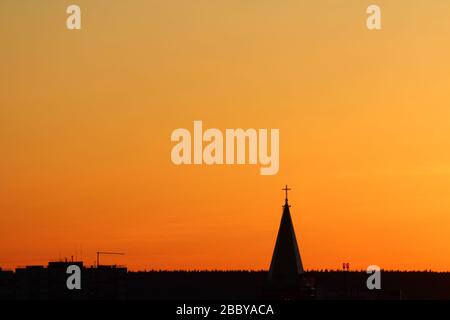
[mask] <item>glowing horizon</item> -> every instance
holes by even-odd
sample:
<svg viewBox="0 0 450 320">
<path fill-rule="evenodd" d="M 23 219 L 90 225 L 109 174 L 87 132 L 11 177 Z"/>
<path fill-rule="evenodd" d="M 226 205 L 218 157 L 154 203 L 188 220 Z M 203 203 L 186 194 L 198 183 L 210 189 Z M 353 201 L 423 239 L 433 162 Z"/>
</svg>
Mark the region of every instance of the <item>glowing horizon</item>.
<svg viewBox="0 0 450 320">
<path fill-rule="evenodd" d="M 42 264 L 59 257 L 82 256 L 87 265 L 94 263 L 96 250 L 126 252 L 124 257 L 105 257 L 105 263 L 125 264 L 130 270 L 155 269 L 268 269 L 281 217 L 284 195 L 281 188 L 288 183 L 292 217 L 305 269 L 339 269 L 343 262 L 349 262 L 352 269 L 364 269 L 373 263 L 384 269 L 450 271 L 450 256 L 444 254 L 450 247 L 450 125 L 450 85 L 449 2 L 416 0 L 413 7 L 409 1 L 376 1 L 382 7 L 383 30 L 371 32 L 365 28 L 365 9 L 371 2 L 326 0 L 304 3 L 297 1 L 228 2 L 194 1 L 76 1 L 83 11 L 83 30 L 69 32 L 65 27 L 67 1 L 47 2 L 3 0 L 0 4 L 1 66 L 0 99 L 0 268 L 13 268 L 19 265 Z M 175 166 L 171 161 L 171 132 L 177 128 L 190 128 L 196 119 L 213 128 L 279 128 L 279 172 L 274 176 L 260 176 L 258 166 Z"/>
</svg>

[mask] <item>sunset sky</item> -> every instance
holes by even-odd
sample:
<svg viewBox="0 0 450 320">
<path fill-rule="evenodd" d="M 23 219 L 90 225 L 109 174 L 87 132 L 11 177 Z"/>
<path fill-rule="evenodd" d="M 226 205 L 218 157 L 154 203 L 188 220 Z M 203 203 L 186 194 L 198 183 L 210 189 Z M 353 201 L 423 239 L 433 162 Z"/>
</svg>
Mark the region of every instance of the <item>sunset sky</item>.
<svg viewBox="0 0 450 320">
<path fill-rule="evenodd" d="M 196 1 L 96 0 L 59 1 L 1 0 L 0 13 L 0 268 L 10 268 L 73 256 L 93 265 L 96 250 L 126 252 L 125 256 L 102 257 L 104 263 L 124 264 L 131 269 L 268 269 L 281 216 L 285 183 L 292 188 L 288 199 L 305 269 L 338 268 L 347 261 L 352 269 L 364 269 L 373 263 L 387 269 L 450 270 L 450 0 L 406 0 L 388 1 L 340 0 L 292 1 L 258 0 Z M 205 128 L 280 128 L 280 170 L 276 176 L 260 176 L 259 166 L 175 166 L 171 161 L 171 132 L 179 127 L 192 130 L 193 120 L 202 120 Z M 382 8 L 382 31 L 369 31 L 366 27 L 366 7 L 374 2 Z M 66 7 L 75 2 L 82 9 L 82 30 L 66 30 Z"/>
</svg>

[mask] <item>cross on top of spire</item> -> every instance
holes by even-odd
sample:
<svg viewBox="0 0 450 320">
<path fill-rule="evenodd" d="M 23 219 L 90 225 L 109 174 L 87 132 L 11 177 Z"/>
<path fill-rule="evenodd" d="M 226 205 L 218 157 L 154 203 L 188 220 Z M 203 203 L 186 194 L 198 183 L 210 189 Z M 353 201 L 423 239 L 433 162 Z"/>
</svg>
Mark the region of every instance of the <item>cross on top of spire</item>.
<svg viewBox="0 0 450 320">
<path fill-rule="evenodd" d="M 285 202 L 287 205 L 288 201 L 288 191 L 289 191 L 292 189 L 287 187 L 289 186 L 286 185 L 285 188 L 284 188 L 281 190 L 285 191 Z"/>
</svg>

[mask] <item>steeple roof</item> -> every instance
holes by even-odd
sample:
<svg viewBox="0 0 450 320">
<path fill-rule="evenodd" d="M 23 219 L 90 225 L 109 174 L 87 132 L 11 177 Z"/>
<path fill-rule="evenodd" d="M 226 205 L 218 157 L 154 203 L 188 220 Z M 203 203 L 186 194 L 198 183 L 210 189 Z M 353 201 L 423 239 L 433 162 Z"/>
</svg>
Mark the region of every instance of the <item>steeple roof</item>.
<svg viewBox="0 0 450 320">
<path fill-rule="evenodd" d="M 286 197 L 279 229 L 273 254 L 269 274 L 269 281 L 290 284 L 294 284 L 299 280 L 299 276 L 304 272 L 301 258 L 292 221 L 288 201 L 287 194 L 288 188 L 283 189 L 286 193 Z"/>
</svg>

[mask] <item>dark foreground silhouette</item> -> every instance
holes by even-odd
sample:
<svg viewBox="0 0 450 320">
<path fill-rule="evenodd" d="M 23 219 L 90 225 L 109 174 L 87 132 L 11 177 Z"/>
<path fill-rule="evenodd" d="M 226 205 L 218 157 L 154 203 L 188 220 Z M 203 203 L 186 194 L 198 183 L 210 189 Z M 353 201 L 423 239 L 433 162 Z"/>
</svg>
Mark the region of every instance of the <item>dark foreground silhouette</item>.
<svg viewBox="0 0 450 320">
<path fill-rule="evenodd" d="M 366 282 L 369 275 L 364 272 L 324 271 L 308 271 L 304 273 L 303 278 L 307 284 L 307 289 L 297 294 L 292 295 L 292 289 L 274 288 L 268 284 L 268 271 L 164 271 L 130 272 L 125 268 L 116 266 L 83 267 L 81 262 L 76 262 L 82 267 L 81 290 L 67 290 L 66 280 L 68 276 L 66 272 L 67 266 L 75 263 L 55 262 L 45 266 L 29 266 L 25 268 L 18 268 L 15 272 L 0 270 L 0 299 L 140 299 L 163 300 L 199 300 L 234 299 L 238 300 L 283 299 L 377 299 L 450 299 L 450 273 L 381 271 L 381 290 L 367 290 Z"/>
</svg>

